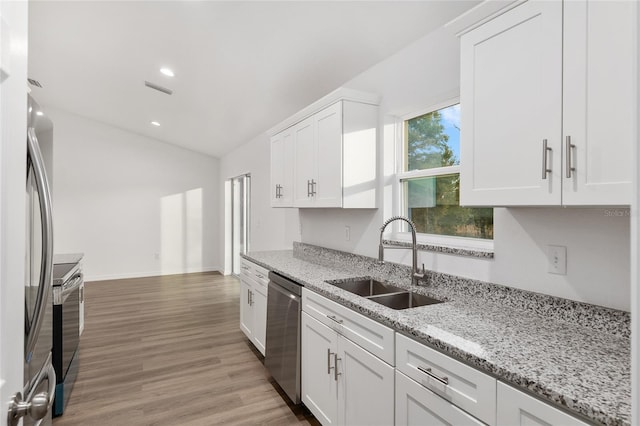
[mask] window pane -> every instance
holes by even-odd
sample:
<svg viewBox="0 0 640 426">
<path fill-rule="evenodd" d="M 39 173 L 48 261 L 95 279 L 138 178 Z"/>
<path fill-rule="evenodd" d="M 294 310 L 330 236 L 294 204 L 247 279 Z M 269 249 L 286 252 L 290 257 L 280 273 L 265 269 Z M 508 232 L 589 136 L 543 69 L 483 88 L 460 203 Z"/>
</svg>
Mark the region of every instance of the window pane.
<svg viewBox="0 0 640 426">
<path fill-rule="evenodd" d="M 488 239 L 493 239 L 493 208 L 467 208 L 459 206 L 459 174 L 450 174 L 431 177 L 407 180 L 403 182 L 405 209 L 407 216 L 415 223 L 417 232 L 431 234 Z"/>
<path fill-rule="evenodd" d="M 406 125 L 407 157 L 405 163 L 405 171 L 418 170 L 457 165 L 459 164 L 460 116 L 460 105 L 456 104 L 406 121 Z"/>
</svg>

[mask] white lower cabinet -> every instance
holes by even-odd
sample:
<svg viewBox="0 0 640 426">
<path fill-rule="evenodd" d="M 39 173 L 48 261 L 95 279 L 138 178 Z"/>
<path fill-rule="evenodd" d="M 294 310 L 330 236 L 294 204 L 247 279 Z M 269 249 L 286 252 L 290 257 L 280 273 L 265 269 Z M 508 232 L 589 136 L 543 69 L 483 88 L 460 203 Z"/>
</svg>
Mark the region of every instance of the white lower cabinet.
<svg viewBox="0 0 640 426">
<path fill-rule="evenodd" d="M 395 332 L 390 328 L 303 287 L 303 309 L 301 323 L 301 355 L 302 401 L 322 425 L 368 425 L 417 425 L 421 426 L 444 425 L 464 426 L 469 425 L 510 426 L 587 426 L 581 420 L 523 392 L 498 381 L 493 377 L 417 341 Z"/>
<path fill-rule="evenodd" d="M 392 425 L 394 421 L 394 368 L 303 311 L 302 319 L 302 401 L 323 425 Z"/>
<path fill-rule="evenodd" d="M 497 388 L 497 420 L 499 425 L 525 426 L 548 426 L 552 425 L 565 426 L 587 426 L 588 424 L 552 406 L 510 386 L 499 382 Z"/>
<path fill-rule="evenodd" d="M 496 425 L 496 379 L 429 347 L 400 334 L 396 334 L 396 368 L 419 385 L 430 391 L 429 395 L 436 395 L 448 405 L 456 406 L 489 425 Z M 452 409 L 447 408 L 446 414 Z M 445 414 L 441 415 L 446 418 Z"/>
<path fill-rule="evenodd" d="M 395 396 L 396 400 L 395 415 L 395 425 L 457 425 L 485 425 L 483 423 L 445 399 L 437 395 L 428 389 L 396 370 L 396 386 Z"/>
<path fill-rule="evenodd" d="M 242 271 L 240 275 L 240 328 L 262 355 L 265 355 L 266 329 L 268 271 L 261 267 L 243 259 L 242 264 Z"/>
</svg>

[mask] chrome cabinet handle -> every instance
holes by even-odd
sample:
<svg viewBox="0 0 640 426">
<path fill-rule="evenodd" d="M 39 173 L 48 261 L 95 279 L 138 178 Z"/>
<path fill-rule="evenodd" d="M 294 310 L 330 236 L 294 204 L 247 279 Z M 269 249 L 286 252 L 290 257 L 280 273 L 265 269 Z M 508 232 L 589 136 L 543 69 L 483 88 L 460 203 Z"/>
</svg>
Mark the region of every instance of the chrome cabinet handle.
<svg viewBox="0 0 640 426">
<path fill-rule="evenodd" d="M 565 153 L 565 157 L 566 164 L 565 162 L 566 175 L 567 179 L 572 177 L 572 172 L 575 171 L 575 167 L 572 167 L 572 149 L 575 148 L 575 145 L 571 143 L 571 136 L 565 136 L 565 149 L 566 149 Z"/>
<path fill-rule="evenodd" d="M 307 196 L 310 197 L 311 195 L 310 187 L 311 183 L 311 181 L 309 180 L 307 180 Z"/>
<path fill-rule="evenodd" d="M 253 291 L 250 291 L 250 304 L 252 307 L 254 303 L 253 296 Z"/>
<path fill-rule="evenodd" d="M 548 152 L 552 151 L 552 148 L 548 147 L 548 141 L 547 139 L 543 139 L 543 148 L 542 169 L 542 179 L 547 179 L 547 174 L 552 172 L 553 171 L 549 168 L 548 167 Z"/>
<path fill-rule="evenodd" d="M 248 270 L 251 268 L 247 267 L 249 266 L 241 265 L 241 268 L 244 270 Z"/>
<path fill-rule="evenodd" d="M 338 376 L 342 374 L 338 372 L 338 366 L 337 368 L 338 362 L 342 359 L 338 357 L 337 353 L 334 353 L 334 379 L 337 383 L 338 379 Z"/>
<path fill-rule="evenodd" d="M 315 196 L 316 194 L 316 187 L 317 183 L 313 178 L 311 181 L 311 196 Z"/>
<path fill-rule="evenodd" d="M 327 374 L 331 374 L 331 369 L 335 367 L 331 367 L 331 357 L 333 354 L 330 349 L 329 347 L 327 350 Z"/>
<path fill-rule="evenodd" d="M 339 319 L 335 316 L 326 316 L 330 319 L 339 324 L 342 324 L 343 322 L 343 320 L 341 319 Z"/>
<path fill-rule="evenodd" d="M 448 377 L 446 376 L 440 377 L 433 373 L 431 368 L 429 367 L 422 367 L 418 366 L 417 369 L 431 377 L 444 384 L 447 385 L 449 384 Z"/>
</svg>

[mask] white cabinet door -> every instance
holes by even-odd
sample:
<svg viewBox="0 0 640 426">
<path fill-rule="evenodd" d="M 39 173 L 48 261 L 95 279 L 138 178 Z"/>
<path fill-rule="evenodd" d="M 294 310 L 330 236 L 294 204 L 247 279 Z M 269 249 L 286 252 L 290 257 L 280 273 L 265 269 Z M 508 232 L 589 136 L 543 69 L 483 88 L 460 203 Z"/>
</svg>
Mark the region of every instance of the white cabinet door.
<svg viewBox="0 0 640 426">
<path fill-rule="evenodd" d="M 479 426 L 485 424 L 446 400 L 427 389 L 398 371 L 395 372 L 396 378 L 395 389 L 396 395 L 395 404 L 395 425 L 400 426 L 409 425 L 422 426 L 427 425 L 431 426 L 446 425 L 459 426 L 470 425 Z M 514 425 L 512 423 L 507 422 L 499 424 L 508 425 Z"/>
<path fill-rule="evenodd" d="M 253 320 L 252 341 L 256 347 L 263 356 L 265 355 L 266 329 L 267 309 L 267 295 L 266 288 L 259 285 L 255 285 L 252 291 L 252 302 Z"/>
<path fill-rule="evenodd" d="M 342 139 L 343 125 L 342 102 L 337 102 L 318 113 L 314 116 L 316 129 L 316 137 L 317 179 L 313 189 L 315 201 L 314 207 L 342 207 L 343 191 L 342 185 L 343 179 Z"/>
<path fill-rule="evenodd" d="M 250 304 L 250 299 L 251 287 L 249 283 L 241 278 L 240 283 L 240 328 L 244 333 L 250 340 L 252 339 L 253 321 L 253 311 Z"/>
<path fill-rule="evenodd" d="M 340 336 L 338 340 L 338 357 L 337 361 L 338 377 L 338 409 L 341 425 L 378 425 L 383 426 L 394 425 L 394 368 L 384 362 L 344 337 Z"/>
<path fill-rule="evenodd" d="M 270 195 L 272 207 L 292 207 L 293 203 L 293 152 L 294 148 L 293 141 L 293 134 L 291 129 L 287 129 L 271 138 L 271 182 Z"/>
<path fill-rule="evenodd" d="M 313 183 L 317 181 L 317 164 L 315 154 L 316 147 L 315 140 L 315 122 L 314 117 L 309 117 L 293 127 L 293 136 L 295 156 L 294 175 L 294 207 L 310 207 L 313 203 L 312 191 Z"/>
<path fill-rule="evenodd" d="M 543 426 L 585 426 L 588 424 L 516 389 L 498 381 L 497 394 L 497 421 L 499 425 L 526 426 L 532 426 L 536 425 Z"/>
<path fill-rule="evenodd" d="M 334 370 L 337 350 L 337 333 L 303 312 L 301 323 L 301 356 L 302 400 L 307 407 L 324 426 L 338 424 L 337 377 Z"/>
<path fill-rule="evenodd" d="M 635 37 L 636 15 L 636 1 L 603 1 L 583 0 L 564 2 L 564 64 L 563 103 L 565 172 L 563 176 L 563 205 L 617 205 L 630 204 L 632 191 L 632 147 L 635 142 L 633 126 L 637 116 L 635 104 L 636 94 L 630 88 L 635 86 L 635 67 L 637 52 Z M 566 173 L 567 165 L 575 170 L 571 171 L 570 176 Z"/>
<path fill-rule="evenodd" d="M 562 64 L 562 1 L 529 1 L 503 14 L 461 37 L 461 183 L 460 204 L 479 206 L 555 205 L 561 204 Z M 542 150 L 545 139 L 550 151 Z M 544 168 L 552 171 L 543 173 Z"/>
</svg>

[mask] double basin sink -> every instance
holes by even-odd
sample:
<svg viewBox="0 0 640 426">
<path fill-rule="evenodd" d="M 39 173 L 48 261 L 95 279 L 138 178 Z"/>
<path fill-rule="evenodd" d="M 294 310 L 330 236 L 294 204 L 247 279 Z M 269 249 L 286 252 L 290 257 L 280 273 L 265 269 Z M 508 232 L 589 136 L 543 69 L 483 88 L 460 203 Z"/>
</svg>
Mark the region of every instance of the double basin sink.
<svg viewBox="0 0 640 426">
<path fill-rule="evenodd" d="M 424 295 L 414 293 L 387 283 L 385 283 L 369 278 L 363 279 L 353 279 L 326 281 L 328 283 L 344 290 L 361 296 L 392 309 L 399 310 L 439 303 L 443 302 Z"/>
</svg>

